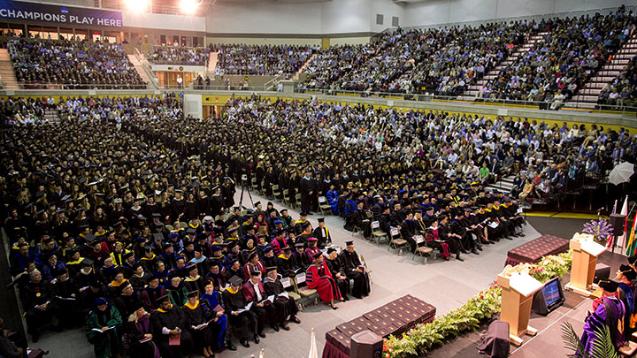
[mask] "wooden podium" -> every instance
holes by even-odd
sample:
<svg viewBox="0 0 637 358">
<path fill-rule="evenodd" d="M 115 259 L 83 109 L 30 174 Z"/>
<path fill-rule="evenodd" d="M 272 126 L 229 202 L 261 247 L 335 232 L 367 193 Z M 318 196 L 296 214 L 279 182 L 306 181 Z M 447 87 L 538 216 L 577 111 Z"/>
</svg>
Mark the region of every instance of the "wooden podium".
<svg viewBox="0 0 637 358">
<path fill-rule="evenodd" d="M 605 247 L 595 242 L 592 235 L 576 233 L 570 241 L 569 245 L 573 252 L 570 282 L 566 284 L 565 288 L 573 291 L 583 296 L 590 297 L 593 292 L 592 285 L 595 272 L 596 261 L 598 256 L 605 251 Z"/>
<path fill-rule="evenodd" d="M 526 334 L 532 336 L 538 333 L 536 329 L 528 325 L 530 317 L 534 293 L 542 288 L 542 284 L 527 273 L 513 273 L 509 275 L 502 272 L 497 277 L 497 283 L 502 289 L 502 300 L 500 320 L 508 322 L 509 326 L 509 338 L 510 342 L 519 347 L 523 342 L 522 336 Z"/>
</svg>

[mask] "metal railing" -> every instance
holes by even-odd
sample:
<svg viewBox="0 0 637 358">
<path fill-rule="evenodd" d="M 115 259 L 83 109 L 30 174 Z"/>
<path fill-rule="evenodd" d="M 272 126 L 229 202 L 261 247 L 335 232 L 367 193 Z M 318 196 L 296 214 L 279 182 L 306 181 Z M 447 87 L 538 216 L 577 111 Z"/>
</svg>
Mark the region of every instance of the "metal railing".
<svg viewBox="0 0 637 358">
<path fill-rule="evenodd" d="M 428 93 L 414 93 L 348 90 L 336 89 L 302 89 L 296 88 L 294 92 L 305 93 L 317 93 L 329 95 L 342 95 L 360 97 L 369 97 L 393 99 L 400 99 L 416 101 L 435 101 L 433 100 L 456 102 L 467 102 L 506 107 L 512 105 L 534 107 L 533 109 L 540 109 L 550 111 L 550 107 L 553 102 L 506 99 L 485 98 L 461 95 L 453 96 Z M 603 104 L 595 104 L 595 109 L 604 110 L 610 110 L 620 112 L 635 112 L 637 115 L 637 107 L 633 106 L 623 106 Z M 556 109 L 582 109 L 591 110 L 591 108 L 586 106 L 588 103 L 580 103 L 566 104 L 570 99 L 565 99 L 563 104 Z"/>
</svg>

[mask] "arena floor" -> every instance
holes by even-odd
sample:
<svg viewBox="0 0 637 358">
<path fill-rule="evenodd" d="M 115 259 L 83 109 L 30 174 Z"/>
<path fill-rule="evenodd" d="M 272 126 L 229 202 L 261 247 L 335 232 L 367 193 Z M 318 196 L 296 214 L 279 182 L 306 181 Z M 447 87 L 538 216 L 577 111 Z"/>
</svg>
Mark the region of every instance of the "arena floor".
<svg viewBox="0 0 637 358">
<path fill-rule="evenodd" d="M 361 300 L 353 299 L 348 302 L 340 303 L 338 310 L 331 310 L 326 305 L 310 306 L 298 315 L 302 322 L 299 326 L 292 323 L 290 331 L 273 332 L 269 327 L 266 331 L 267 336 L 259 345 L 251 344 L 251 348 L 245 348 L 235 342 L 239 349 L 235 352 L 228 351 L 217 355 L 223 357 L 249 357 L 253 354 L 257 356 L 260 349 L 264 349 L 265 357 L 305 357 L 309 351 L 311 329 L 315 329 L 318 349 L 322 352 L 325 333 L 341 323 L 352 319 L 406 294 L 410 294 L 436 306 L 438 316 L 460 306 L 479 291 L 489 286 L 503 267 L 507 251 L 537 237 L 541 234 L 530 225 L 524 226 L 525 236 L 511 241 L 502 240 L 494 245 L 487 245 L 480 255 L 463 255 L 464 262 L 454 260 L 447 262 L 440 260 L 430 261 L 425 265 L 419 257 L 413 260 L 411 254 L 398 255 L 387 250 L 387 245 L 378 246 L 365 240 L 359 234 L 354 237 L 358 253 L 363 256 L 372 274 L 372 290 L 371 295 Z M 81 330 L 74 330 L 56 334 L 46 332 L 35 346 L 50 350 L 50 358 L 76 357 L 88 358 L 93 356 L 92 349 Z M 340 217 L 328 216 L 326 222 L 335 243 L 343 248 L 345 241 L 352 239 L 352 234 L 342 228 L 344 221 Z M 252 192 L 252 200 L 266 203 L 268 199 Z M 320 215 L 315 214 L 310 217 L 311 223 L 315 226 Z M 250 207 L 249 198 L 244 194 L 243 206 Z M 298 210 L 289 209 L 293 217 L 298 217 Z M 239 202 L 239 190 L 236 195 L 236 201 Z M 282 208 L 279 203 L 275 203 L 275 207 Z"/>
</svg>

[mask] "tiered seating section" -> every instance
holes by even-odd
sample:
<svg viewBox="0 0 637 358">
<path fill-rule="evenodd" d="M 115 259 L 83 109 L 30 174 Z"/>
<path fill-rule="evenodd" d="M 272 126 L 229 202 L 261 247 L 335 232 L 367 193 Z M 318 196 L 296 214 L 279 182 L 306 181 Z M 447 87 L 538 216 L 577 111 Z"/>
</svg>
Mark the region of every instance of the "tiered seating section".
<svg viewBox="0 0 637 358">
<path fill-rule="evenodd" d="M 234 75 L 267 75 L 292 74 L 299 70 L 312 54 L 312 49 L 309 47 L 282 45 L 278 46 L 236 45 L 218 45 L 213 47 L 213 52 L 219 52 L 217 69 L 219 69 L 219 74 Z"/>
<path fill-rule="evenodd" d="M 383 33 L 374 43 L 363 46 L 334 47 L 316 57 L 308 67 L 303 89 L 320 89 L 408 93 L 430 93 L 453 96 L 465 94 L 487 100 L 514 100 L 546 103 L 547 107 L 557 109 L 570 98 L 624 46 L 629 44 L 637 26 L 637 19 L 633 13 L 620 9 L 613 14 L 551 19 L 533 22 L 496 23 L 458 28 L 414 30 Z M 507 64 L 489 75 L 488 81 L 481 81 L 478 88 L 470 86 L 501 63 Z M 626 99 L 631 96 L 627 88 Z M 507 61 L 512 52 L 516 55 Z"/>
<path fill-rule="evenodd" d="M 210 50 L 207 48 L 194 48 L 174 46 L 157 46 L 153 48 L 153 52 L 148 57 L 148 61 L 155 64 L 186 65 L 205 66 L 207 62 Z"/>
<path fill-rule="evenodd" d="M 115 88 L 146 88 L 145 84 L 130 62 L 121 45 L 104 42 L 91 42 L 83 40 L 70 39 L 50 40 L 35 38 L 11 38 L 7 44 L 15 72 L 18 81 L 28 88 L 36 88 L 59 87 L 72 89 L 77 88 L 100 88 L 104 89 Z"/>
</svg>

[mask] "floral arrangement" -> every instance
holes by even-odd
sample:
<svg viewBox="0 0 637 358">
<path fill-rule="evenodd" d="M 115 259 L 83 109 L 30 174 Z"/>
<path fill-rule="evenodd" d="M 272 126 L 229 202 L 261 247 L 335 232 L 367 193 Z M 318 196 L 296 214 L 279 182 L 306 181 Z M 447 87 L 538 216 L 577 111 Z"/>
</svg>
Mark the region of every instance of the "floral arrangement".
<svg viewBox="0 0 637 358">
<path fill-rule="evenodd" d="M 414 357 L 421 356 L 450 340 L 463 334 L 477 329 L 484 323 L 492 319 L 501 310 L 501 289 L 493 282 L 490 288 L 482 291 L 472 298 L 462 306 L 436 319 L 432 322 L 419 325 L 407 332 L 401 337 L 391 336 L 384 341 L 383 352 L 384 358 L 407 357 Z M 505 273 L 522 272 L 527 272 L 534 278 L 543 283 L 555 277 L 560 277 L 570 270 L 572 259 L 571 251 L 562 254 L 547 256 L 536 264 L 522 264 L 505 268 Z"/>
<path fill-rule="evenodd" d="M 593 220 L 584 224 L 582 232 L 588 234 L 593 235 L 597 242 L 605 245 L 608 237 L 613 234 L 613 228 L 607 220 L 603 219 Z"/>
</svg>

